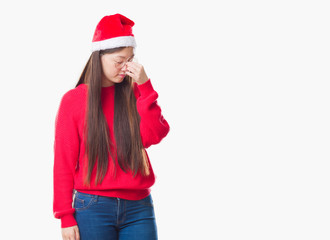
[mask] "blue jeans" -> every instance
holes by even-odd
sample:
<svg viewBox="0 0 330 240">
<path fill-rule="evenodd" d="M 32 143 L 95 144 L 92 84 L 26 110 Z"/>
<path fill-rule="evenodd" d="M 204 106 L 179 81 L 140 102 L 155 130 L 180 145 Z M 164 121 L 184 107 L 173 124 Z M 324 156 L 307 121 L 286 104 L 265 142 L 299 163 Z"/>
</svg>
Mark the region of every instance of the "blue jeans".
<svg viewBox="0 0 330 240">
<path fill-rule="evenodd" d="M 74 215 L 78 225 L 81 240 L 114 240 L 118 239 L 123 240 L 158 240 L 157 229 L 152 198 L 150 193 L 146 198 L 139 200 L 129 200 L 113 197 L 107 197 L 83 193 L 79 192 L 75 190 L 74 205 L 75 211 Z"/>
</svg>

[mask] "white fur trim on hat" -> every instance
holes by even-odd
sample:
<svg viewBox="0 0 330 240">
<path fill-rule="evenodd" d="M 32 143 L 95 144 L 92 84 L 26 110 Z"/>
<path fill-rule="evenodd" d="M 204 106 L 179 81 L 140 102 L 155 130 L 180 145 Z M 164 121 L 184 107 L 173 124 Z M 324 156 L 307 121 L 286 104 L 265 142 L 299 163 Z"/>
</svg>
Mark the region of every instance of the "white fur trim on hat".
<svg viewBox="0 0 330 240">
<path fill-rule="evenodd" d="M 134 48 L 136 47 L 136 42 L 134 37 L 132 36 L 121 36 L 123 37 L 118 37 L 112 38 L 105 40 L 101 41 L 93 42 L 92 43 L 91 51 L 93 52 L 95 51 L 113 48 L 130 46 Z"/>
</svg>

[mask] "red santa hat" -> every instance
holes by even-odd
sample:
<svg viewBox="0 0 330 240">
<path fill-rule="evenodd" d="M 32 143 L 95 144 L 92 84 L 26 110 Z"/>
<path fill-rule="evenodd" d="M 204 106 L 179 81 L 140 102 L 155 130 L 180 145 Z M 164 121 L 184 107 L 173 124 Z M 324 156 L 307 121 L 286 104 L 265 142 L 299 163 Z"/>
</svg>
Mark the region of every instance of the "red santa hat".
<svg viewBox="0 0 330 240">
<path fill-rule="evenodd" d="M 119 47 L 123 47 L 130 46 L 134 48 L 136 47 L 136 42 L 134 36 L 132 32 L 132 28 L 135 23 L 128 18 L 118 13 L 116 14 L 103 17 L 97 25 L 94 34 L 92 41 L 92 52 L 96 51 L 101 50 Z"/>
</svg>

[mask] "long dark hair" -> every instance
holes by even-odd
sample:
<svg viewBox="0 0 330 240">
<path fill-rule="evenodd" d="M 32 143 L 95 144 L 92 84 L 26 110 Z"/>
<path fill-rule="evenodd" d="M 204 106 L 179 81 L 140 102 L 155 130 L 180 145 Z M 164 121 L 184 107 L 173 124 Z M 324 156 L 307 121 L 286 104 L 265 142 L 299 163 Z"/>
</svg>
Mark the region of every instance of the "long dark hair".
<svg viewBox="0 0 330 240">
<path fill-rule="evenodd" d="M 109 152 L 115 167 L 116 165 L 115 156 L 117 157 L 120 168 L 126 173 L 128 171 L 134 171 L 134 178 L 138 171 L 145 176 L 149 175 L 149 167 L 146 154 L 142 142 L 140 132 L 140 118 L 136 106 L 136 99 L 134 93 L 134 87 L 132 78 L 126 75 L 121 83 L 115 83 L 114 124 L 114 130 L 115 142 L 111 141 L 109 129 L 107 122 L 102 109 L 101 99 L 102 81 L 102 65 L 100 59 L 101 53 L 113 53 L 119 51 L 125 47 L 121 47 L 98 51 L 94 51 L 91 55 L 82 72 L 76 87 L 83 83 L 88 84 L 88 91 L 83 140 L 85 141 L 86 150 L 84 154 L 88 157 L 88 166 L 84 167 L 85 174 L 84 185 L 90 186 L 93 169 L 96 167 L 95 185 L 100 184 L 103 180 L 108 168 L 108 156 Z M 112 176 L 116 177 L 116 166 Z"/>
</svg>

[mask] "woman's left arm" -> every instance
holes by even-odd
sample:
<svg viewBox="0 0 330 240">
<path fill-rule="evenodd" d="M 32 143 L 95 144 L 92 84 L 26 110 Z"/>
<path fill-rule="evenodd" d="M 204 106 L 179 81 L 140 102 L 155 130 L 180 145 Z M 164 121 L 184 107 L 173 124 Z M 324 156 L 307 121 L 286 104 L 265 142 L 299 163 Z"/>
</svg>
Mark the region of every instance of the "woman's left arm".
<svg viewBox="0 0 330 240">
<path fill-rule="evenodd" d="M 141 118 L 140 121 L 140 130 L 143 146 L 147 148 L 152 145 L 160 142 L 168 133 L 170 129 L 168 122 L 164 118 L 162 114 L 160 106 L 157 103 L 158 93 L 154 89 L 151 83 L 150 78 L 147 76 L 143 66 L 141 64 L 134 62 L 128 62 L 126 74 L 133 78 L 134 82 L 134 93 L 137 100 L 136 102 L 137 110 Z"/>
</svg>

